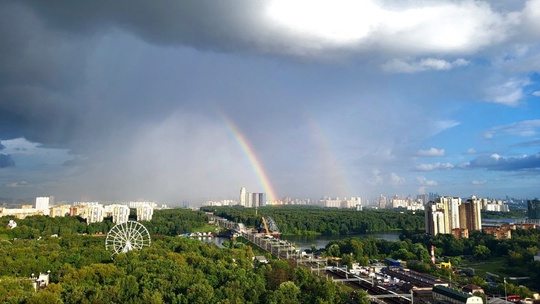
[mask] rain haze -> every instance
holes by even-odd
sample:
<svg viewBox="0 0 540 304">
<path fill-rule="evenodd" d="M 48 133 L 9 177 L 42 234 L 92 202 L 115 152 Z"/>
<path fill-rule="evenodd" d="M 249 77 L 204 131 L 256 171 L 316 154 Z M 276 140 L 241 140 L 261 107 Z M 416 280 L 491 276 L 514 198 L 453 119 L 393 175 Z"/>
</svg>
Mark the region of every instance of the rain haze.
<svg viewBox="0 0 540 304">
<path fill-rule="evenodd" d="M 131 200 L 140 198 L 173 204 L 188 201 L 198 205 L 206 200 L 237 199 L 241 186 L 252 192 L 266 192 L 269 199 L 357 196 L 364 198 L 434 192 L 448 196 L 511 197 L 530 198 L 539 196 L 540 167 L 540 1 L 272 1 L 36 1 L 7 1 L 0 2 L 0 197 L 23 198 L 52 194 L 60 200 Z"/>
</svg>

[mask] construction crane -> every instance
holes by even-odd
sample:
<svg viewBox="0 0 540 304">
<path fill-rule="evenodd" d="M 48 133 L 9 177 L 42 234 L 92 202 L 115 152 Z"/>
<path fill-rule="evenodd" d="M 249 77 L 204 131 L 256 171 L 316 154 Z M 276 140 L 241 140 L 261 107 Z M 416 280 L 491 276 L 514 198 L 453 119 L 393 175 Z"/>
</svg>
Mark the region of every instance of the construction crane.
<svg viewBox="0 0 540 304">
<path fill-rule="evenodd" d="M 265 232 L 267 236 L 270 236 L 270 232 L 269 232 L 265 217 L 263 215 L 262 220 L 264 226 Z"/>
</svg>

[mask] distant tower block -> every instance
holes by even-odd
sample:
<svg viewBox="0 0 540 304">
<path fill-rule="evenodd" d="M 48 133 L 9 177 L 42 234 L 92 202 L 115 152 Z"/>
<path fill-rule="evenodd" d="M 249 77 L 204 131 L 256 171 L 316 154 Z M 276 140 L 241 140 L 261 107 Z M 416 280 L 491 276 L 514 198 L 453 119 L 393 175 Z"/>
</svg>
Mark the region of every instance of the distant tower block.
<svg viewBox="0 0 540 304">
<path fill-rule="evenodd" d="M 50 213 L 50 204 L 51 206 L 54 202 L 54 197 L 50 196 L 51 197 L 36 197 L 36 209 L 43 212 L 43 215 L 47 215 L 47 217 Z"/>
<path fill-rule="evenodd" d="M 246 207 L 246 188 L 244 187 L 243 186 L 240 190 L 239 205 L 242 206 Z"/>
</svg>

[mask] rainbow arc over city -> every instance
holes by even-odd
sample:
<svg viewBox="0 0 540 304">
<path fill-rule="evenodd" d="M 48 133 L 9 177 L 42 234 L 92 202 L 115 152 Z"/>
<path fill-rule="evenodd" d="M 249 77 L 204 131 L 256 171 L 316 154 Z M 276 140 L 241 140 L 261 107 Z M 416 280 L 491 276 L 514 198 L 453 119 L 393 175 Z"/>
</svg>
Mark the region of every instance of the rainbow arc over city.
<svg viewBox="0 0 540 304">
<path fill-rule="evenodd" d="M 223 114 L 221 116 L 227 128 L 231 133 L 244 154 L 248 160 L 252 168 L 267 196 L 267 199 L 272 202 L 276 201 L 277 197 L 275 193 L 274 189 L 266 173 L 262 164 L 254 150 L 245 136 L 234 122 Z"/>
</svg>

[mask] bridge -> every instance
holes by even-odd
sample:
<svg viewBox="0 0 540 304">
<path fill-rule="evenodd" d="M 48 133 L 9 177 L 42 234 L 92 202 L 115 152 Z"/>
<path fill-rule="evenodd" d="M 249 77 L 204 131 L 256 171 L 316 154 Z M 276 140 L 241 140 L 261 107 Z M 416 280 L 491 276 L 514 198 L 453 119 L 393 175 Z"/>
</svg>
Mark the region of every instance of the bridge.
<svg viewBox="0 0 540 304">
<path fill-rule="evenodd" d="M 413 304 L 413 294 L 399 294 L 387 289 L 384 286 L 376 284 L 372 279 L 368 280 L 357 275 L 347 271 L 346 267 L 340 268 L 327 265 L 327 260 L 322 260 L 314 259 L 313 256 L 307 258 L 301 255 L 295 245 L 285 240 L 281 240 L 271 237 L 264 233 L 259 233 L 245 229 L 236 231 L 242 236 L 257 246 L 270 253 L 275 257 L 279 259 L 294 260 L 297 265 L 302 264 L 310 267 L 311 272 L 316 272 L 320 276 L 321 272 L 326 273 L 326 277 L 334 282 L 349 283 L 354 286 L 368 291 L 371 303 L 385 304 L 389 303 L 381 300 L 383 299 L 398 304 Z M 224 219 L 215 217 L 215 221 L 220 225 L 229 229 L 238 229 L 238 224 Z"/>
</svg>

